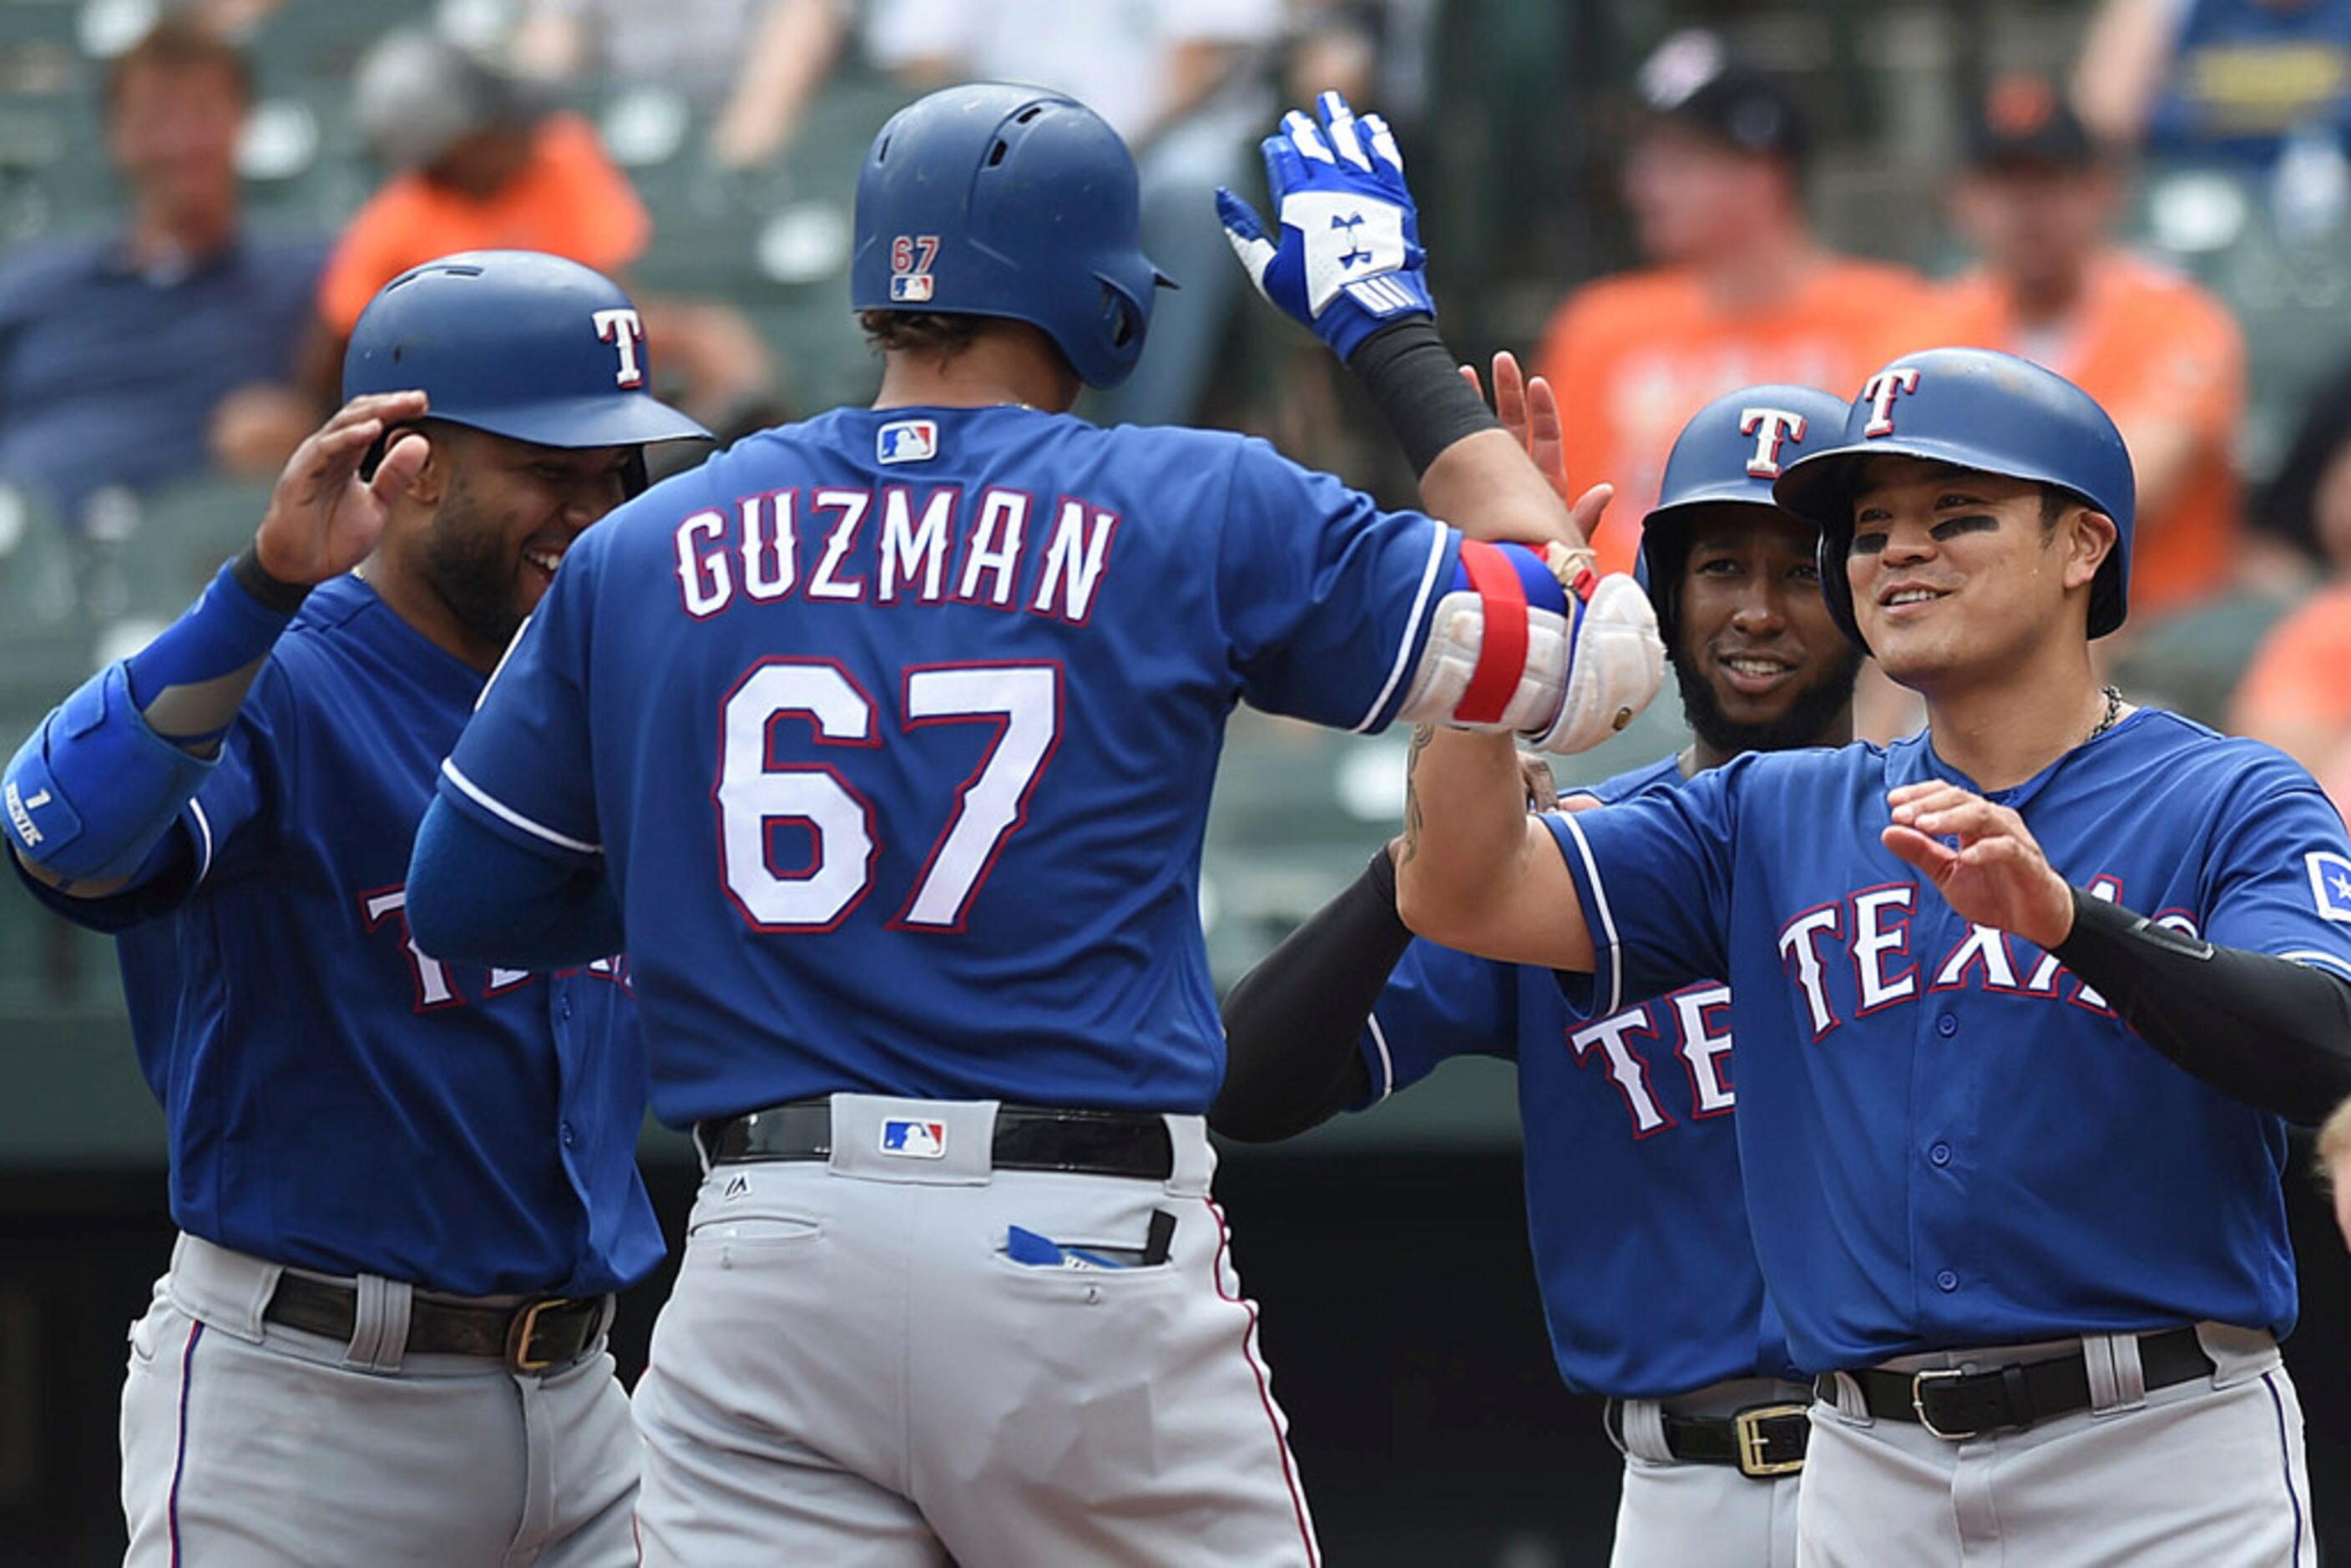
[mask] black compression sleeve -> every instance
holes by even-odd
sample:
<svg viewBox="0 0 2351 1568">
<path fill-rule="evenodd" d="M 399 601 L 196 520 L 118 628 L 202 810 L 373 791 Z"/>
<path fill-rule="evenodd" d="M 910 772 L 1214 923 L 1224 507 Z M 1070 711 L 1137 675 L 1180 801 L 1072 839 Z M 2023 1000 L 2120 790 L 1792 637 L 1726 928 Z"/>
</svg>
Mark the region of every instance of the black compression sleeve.
<svg viewBox="0 0 2351 1568">
<path fill-rule="evenodd" d="M 1446 448 L 1467 435 L 1500 427 L 1490 410 L 1460 375 L 1455 359 L 1428 318 L 1414 317 L 1379 329 L 1362 340 L 1346 363 L 1365 386 L 1391 426 L 1416 476 L 1422 475 Z"/>
<path fill-rule="evenodd" d="M 1228 1047 L 1227 1076 L 1208 1115 L 1212 1129 L 1243 1142 L 1272 1142 L 1304 1132 L 1365 1097 L 1372 1086 L 1357 1044 L 1384 982 L 1413 938 L 1395 913 L 1395 876 L 1384 845 L 1358 879 L 1305 921 L 1235 986 L 1223 1009 Z"/>
<path fill-rule="evenodd" d="M 2075 887 L 2074 929 L 2053 956 L 2105 998 L 2142 1039 L 2185 1071 L 2241 1101 L 2303 1124 L 2317 1124 L 2351 1093 L 2351 983 L 2313 967 L 2246 950 L 2219 947 L 2157 924 Z"/>
<path fill-rule="evenodd" d="M 310 585 L 285 582 L 272 576 L 261 566 L 256 547 L 249 545 L 231 562 L 232 573 L 237 582 L 258 602 L 270 611 L 282 614 L 289 614 L 299 608 L 310 591 Z"/>
</svg>

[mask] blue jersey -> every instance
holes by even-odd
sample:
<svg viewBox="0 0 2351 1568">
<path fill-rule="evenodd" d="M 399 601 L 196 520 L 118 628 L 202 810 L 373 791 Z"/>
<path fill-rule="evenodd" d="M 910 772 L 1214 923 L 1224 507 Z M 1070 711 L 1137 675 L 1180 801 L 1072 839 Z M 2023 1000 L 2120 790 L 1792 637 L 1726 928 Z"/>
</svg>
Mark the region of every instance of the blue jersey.
<svg viewBox="0 0 2351 1568">
<path fill-rule="evenodd" d="M 1596 942 L 1596 974 L 1562 982 L 1603 1010 L 1717 973 L 1729 977 L 1739 1051 L 1740 1138 L 1757 1251 L 1800 1366 L 1818 1372 L 1905 1353 L 2217 1321 L 2286 1333 L 2296 1308 L 2280 1178 L 2286 1145 L 2283 1123 L 2193 1078 L 2136 1037 L 2096 996 L 2032 944 L 1963 921 L 1880 841 L 1890 789 L 1939 778 L 1972 789 L 1918 736 L 1891 747 L 1743 757 L 1675 790 L 1552 822 Z M 2018 810 L 2054 868 L 2070 882 L 2207 941 L 2351 972 L 2351 861 L 2341 820 L 2305 773 L 2269 747 L 2224 738 L 2170 713 L 2146 709 L 1992 800 Z"/>
<path fill-rule="evenodd" d="M 654 1112 L 673 1125 L 841 1091 L 1178 1112 L 1204 1111 L 1223 1076 L 1223 1043 L 1196 909 L 1200 844 L 1226 718 L 1238 701 L 1331 725 L 1374 729 L 1401 704 L 1437 584 L 1450 576 L 1459 536 L 1419 514 L 1392 514 L 1251 439 L 1173 428 L 1100 428 L 1072 417 L 1008 407 L 837 412 L 756 436 L 622 507 L 576 544 L 444 771 L 443 799 L 485 827 L 549 855 L 604 865 L 621 904 L 652 1051 Z"/>
<path fill-rule="evenodd" d="M 408 941 L 402 883 L 436 767 L 470 714 L 483 678 L 405 622 L 356 576 L 315 589 L 263 666 L 212 771 L 180 819 L 187 862 L 146 889 L 95 902 L 33 890 L 67 916 L 115 932 L 141 1070 L 168 1115 L 173 1218 L 184 1231 L 273 1261 L 337 1274 L 375 1273 L 455 1294 L 612 1291 L 647 1274 L 664 1247 L 633 1160 L 644 1104 L 643 1051 L 621 960 L 546 977 L 438 962 Z"/>
<path fill-rule="evenodd" d="M 1416 939 L 1386 985 L 1362 1042 L 1375 1099 L 1418 1081 L 1452 1055 L 1486 1054 L 1516 1061 L 1531 1244 L 1557 1363 L 1567 1383 L 1583 1392 L 1623 1397 L 1667 1397 L 1732 1377 L 1794 1375 L 1777 1316 L 1765 1293 L 1743 1206 L 1734 1127 L 1729 989 L 1710 979 L 1593 1020 L 1573 1010 L 1549 970 L 1491 961 Z M 1573 792 L 1611 802 L 1685 784 L 1675 757 Z"/>
</svg>

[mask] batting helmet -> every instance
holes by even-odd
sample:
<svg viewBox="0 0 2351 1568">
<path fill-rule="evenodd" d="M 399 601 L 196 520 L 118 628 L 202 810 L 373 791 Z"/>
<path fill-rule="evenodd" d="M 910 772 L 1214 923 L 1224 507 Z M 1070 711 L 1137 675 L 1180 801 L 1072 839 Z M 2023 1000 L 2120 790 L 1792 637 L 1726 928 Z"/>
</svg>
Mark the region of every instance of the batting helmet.
<svg viewBox="0 0 2351 1568">
<path fill-rule="evenodd" d="M 1819 525 L 1823 588 L 1833 616 L 1850 637 L 1861 643 L 1844 567 L 1854 535 L 1852 502 L 1859 473 L 1869 457 L 1892 455 L 1941 462 L 1966 469 L 2053 486 L 2114 520 L 2118 538 L 2091 585 L 2087 633 L 2095 638 L 2115 631 L 2125 622 L 2136 484 L 2128 452 L 2112 419 L 2093 399 L 2062 376 L 2012 355 L 1981 349 L 1942 348 L 1903 356 L 1872 374 L 1846 413 L 1841 441 L 1831 448 L 1808 454 L 1789 467 L 1772 490 L 1780 506 Z"/>
<path fill-rule="evenodd" d="M 1635 574 L 1651 599 L 1661 637 L 1669 650 L 1675 647 L 1677 589 L 1689 544 L 1689 524 L 1697 509 L 1723 505 L 1761 507 L 1777 510 L 1772 482 L 1808 448 L 1817 448 L 1839 438 L 1847 411 L 1844 400 L 1813 388 L 1776 382 L 1746 388 L 1714 400 L 1693 415 L 1677 438 L 1667 463 L 1657 504 L 1644 517 Z"/>
<path fill-rule="evenodd" d="M 625 292 L 601 273 L 566 258 L 531 251 L 495 250 L 455 254 L 412 267 L 377 292 L 356 323 L 344 357 L 343 397 L 413 389 L 427 393 L 430 417 L 514 439 L 557 448 L 625 446 L 686 438 L 709 438 L 708 431 L 645 391 L 650 376 L 641 317 Z"/>
<path fill-rule="evenodd" d="M 1133 157 L 1117 133 L 1086 106 L 1044 89 L 976 83 L 934 92 L 900 111 L 886 123 L 866 156 L 856 196 L 852 305 L 856 310 L 931 311 L 1007 318 L 1034 324 L 1053 339 L 1084 382 L 1114 387 L 1130 374 L 1144 345 L 1156 286 L 1171 286 L 1139 248 L 1139 188 Z"/>
</svg>

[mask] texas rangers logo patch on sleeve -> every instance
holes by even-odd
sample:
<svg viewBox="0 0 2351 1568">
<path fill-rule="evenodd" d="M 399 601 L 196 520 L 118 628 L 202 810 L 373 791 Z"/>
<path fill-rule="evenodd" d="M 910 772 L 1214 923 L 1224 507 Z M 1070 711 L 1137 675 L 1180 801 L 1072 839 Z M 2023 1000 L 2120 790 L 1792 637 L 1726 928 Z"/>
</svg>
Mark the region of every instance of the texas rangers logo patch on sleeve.
<svg viewBox="0 0 2351 1568">
<path fill-rule="evenodd" d="M 903 1157 L 926 1159 L 943 1159 L 946 1151 L 946 1124 L 942 1121 L 908 1118 L 887 1118 L 881 1124 L 880 1153 Z"/>
<path fill-rule="evenodd" d="M 881 426 L 877 433 L 876 461 L 887 465 L 930 460 L 937 455 L 937 423 L 927 419 L 893 421 Z"/>
<path fill-rule="evenodd" d="M 2317 911 L 2323 917 L 2333 921 L 2351 923 L 2351 858 L 2329 852 L 2310 852 L 2304 856 Z"/>
</svg>

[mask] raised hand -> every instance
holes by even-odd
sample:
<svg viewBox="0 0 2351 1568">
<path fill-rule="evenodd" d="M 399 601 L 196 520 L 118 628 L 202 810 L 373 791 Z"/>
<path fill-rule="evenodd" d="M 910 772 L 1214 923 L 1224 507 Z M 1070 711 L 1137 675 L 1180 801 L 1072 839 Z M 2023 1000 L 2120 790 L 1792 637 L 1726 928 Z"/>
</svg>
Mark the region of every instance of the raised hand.
<svg viewBox="0 0 2351 1568">
<path fill-rule="evenodd" d="M 1410 316 L 1435 317 L 1425 277 L 1426 255 L 1419 242 L 1416 212 L 1394 136 L 1381 116 L 1356 117 L 1340 94 L 1325 91 L 1317 101 L 1322 123 L 1295 110 L 1284 116 L 1281 131 L 1260 144 L 1280 234 L 1272 234 L 1257 213 L 1228 189 L 1218 188 L 1216 204 L 1229 241 L 1261 295 L 1312 330 L 1344 359 L 1378 326 Z"/>
<path fill-rule="evenodd" d="M 1888 793 L 1892 821 L 1880 834 L 1885 846 L 1928 878 L 1955 911 L 1965 919 L 2022 936 L 2048 951 L 2070 935 L 2074 909 L 2072 890 L 2050 864 L 2019 814 L 1944 781 L 1905 785 Z"/>
<path fill-rule="evenodd" d="M 386 428 L 423 418 L 427 411 L 426 395 L 420 391 L 362 395 L 349 402 L 296 449 L 283 469 L 255 538 L 260 565 L 270 576 L 289 583 L 319 583 L 354 567 L 373 549 L 394 501 L 412 484 L 431 453 L 426 438 L 412 431 L 393 440 L 369 480 L 359 477 L 366 455 Z"/>
</svg>

